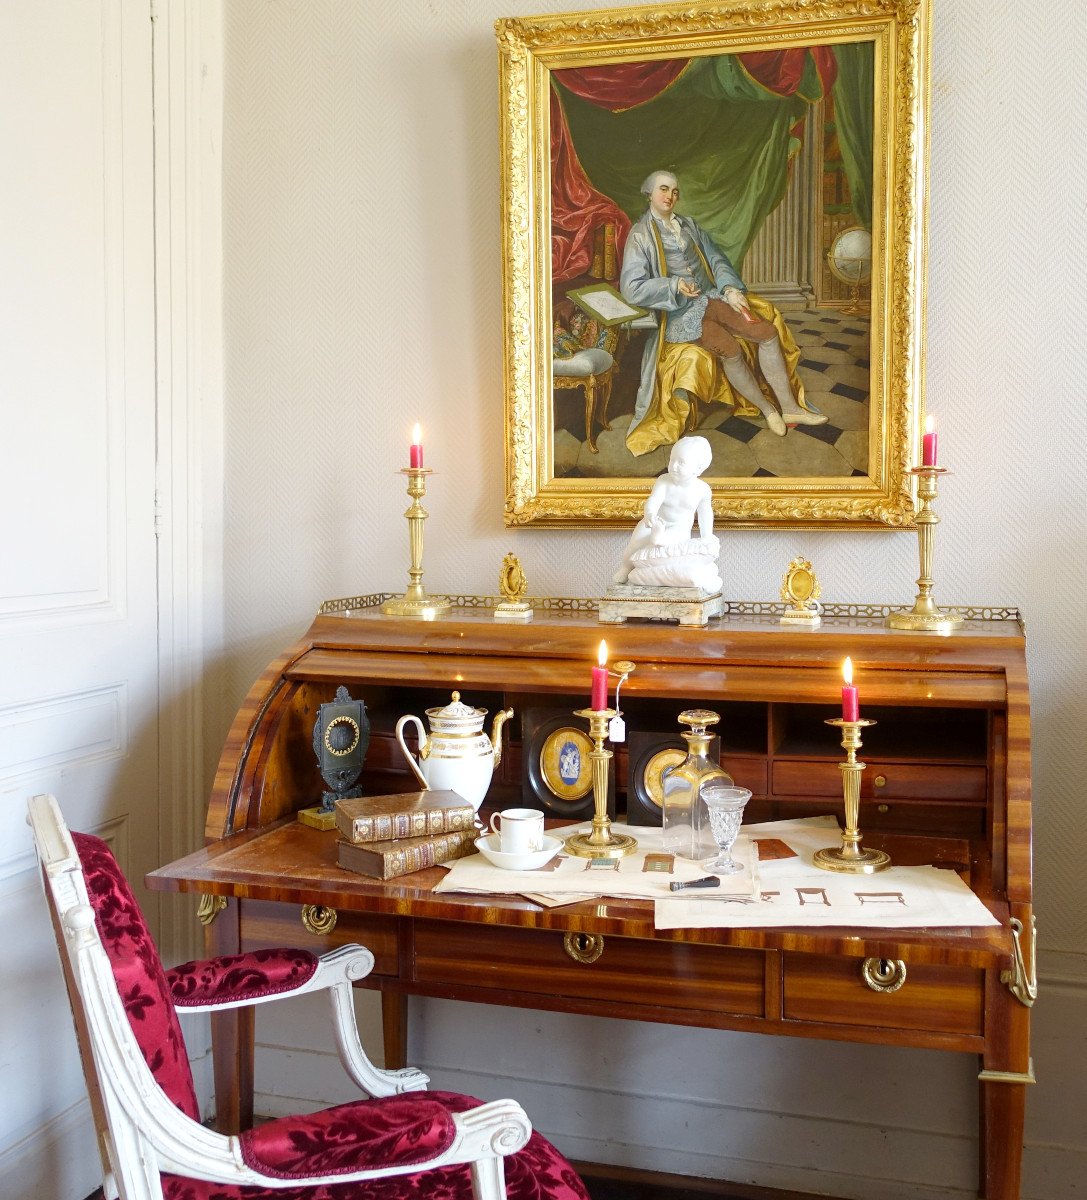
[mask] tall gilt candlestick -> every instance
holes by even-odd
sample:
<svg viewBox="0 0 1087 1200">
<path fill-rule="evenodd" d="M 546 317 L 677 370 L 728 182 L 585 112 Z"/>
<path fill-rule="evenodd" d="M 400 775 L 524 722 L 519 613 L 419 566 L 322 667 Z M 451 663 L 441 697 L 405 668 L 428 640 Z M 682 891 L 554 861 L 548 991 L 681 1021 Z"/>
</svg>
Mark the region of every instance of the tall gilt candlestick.
<svg viewBox="0 0 1087 1200">
<path fill-rule="evenodd" d="M 384 614 L 428 620 L 444 615 L 451 610 L 451 603 L 444 597 L 428 596 L 423 585 L 423 523 L 429 514 L 420 502 L 426 491 L 425 477 L 432 473 L 431 469 L 420 467 L 402 468 L 400 473 L 408 477 L 407 493 L 413 501 L 404 514 L 408 520 L 410 560 L 408 587 L 404 595 L 385 601 L 380 608 Z"/>
<path fill-rule="evenodd" d="M 862 835 L 858 829 L 861 774 L 867 764 L 857 761 L 856 754 L 861 745 L 860 731 L 862 727 L 874 725 L 874 721 L 866 719 L 850 720 L 835 718 L 827 720 L 827 724 L 840 727 L 842 731 L 841 744 L 847 755 L 846 760 L 839 764 L 842 775 L 845 813 L 845 827 L 839 847 L 821 849 L 814 854 L 813 862 L 818 867 L 829 871 L 870 874 L 881 870 L 892 864 L 889 855 L 880 850 L 861 848 Z"/>
<path fill-rule="evenodd" d="M 620 858 L 633 853 L 639 845 L 633 836 L 611 832 L 611 819 L 607 816 L 608 766 L 613 751 L 604 747 L 611 719 L 617 715 L 615 710 L 609 708 L 599 709 L 588 708 L 575 711 L 574 715 L 588 719 L 594 748 L 590 753 L 594 799 L 594 815 L 590 832 L 575 834 L 566 840 L 565 848 L 571 855 L 588 858 Z"/>
<path fill-rule="evenodd" d="M 889 626 L 896 629 L 935 632 L 948 632 L 962 625 L 961 618 L 937 607 L 932 596 L 933 585 L 932 564 L 936 525 L 940 520 L 932 508 L 932 501 L 937 497 L 937 477 L 947 472 L 945 468 L 934 466 L 921 466 L 910 469 L 918 478 L 918 491 L 921 507 L 915 518 L 918 527 L 920 566 L 920 576 L 917 581 L 919 590 L 912 609 L 893 612 L 886 619 Z"/>
</svg>

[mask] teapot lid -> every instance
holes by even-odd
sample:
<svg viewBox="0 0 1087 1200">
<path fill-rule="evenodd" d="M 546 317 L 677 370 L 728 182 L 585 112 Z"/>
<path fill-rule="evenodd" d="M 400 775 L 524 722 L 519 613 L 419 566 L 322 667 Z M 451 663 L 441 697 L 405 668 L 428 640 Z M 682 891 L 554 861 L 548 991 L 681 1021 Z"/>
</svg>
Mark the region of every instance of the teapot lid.
<svg viewBox="0 0 1087 1200">
<path fill-rule="evenodd" d="M 472 730 L 481 728 L 488 710 L 475 708 L 462 702 L 459 691 L 453 691 L 451 702 L 443 707 L 436 707 L 425 710 L 432 729 Z"/>
</svg>

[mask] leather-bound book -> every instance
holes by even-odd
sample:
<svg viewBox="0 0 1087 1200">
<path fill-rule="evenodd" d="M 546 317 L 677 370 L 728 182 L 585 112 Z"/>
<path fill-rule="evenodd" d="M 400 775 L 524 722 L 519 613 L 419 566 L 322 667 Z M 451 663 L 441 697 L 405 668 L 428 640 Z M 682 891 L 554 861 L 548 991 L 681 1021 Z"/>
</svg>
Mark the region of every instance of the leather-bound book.
<svg viewBox="0 0 1087 1200">
<path fill-rule="evenodd" d="M 429 836 L 365 843 L 356 843 L 338 840 L 338 862 L 341 867 L 376 879 L 388 880 L 475 853 L 474 843 L 479 831 L 474 828 Z"/>
<path fill-rule="evenodd" d="M 365 843 L 473 829 L 475 825 L 475 807 L 453 790 L 426 790 L 416 792 L 338 800 L 335 805 L 336 826 L 341 836 L 349 842 Z"/>
</svg>

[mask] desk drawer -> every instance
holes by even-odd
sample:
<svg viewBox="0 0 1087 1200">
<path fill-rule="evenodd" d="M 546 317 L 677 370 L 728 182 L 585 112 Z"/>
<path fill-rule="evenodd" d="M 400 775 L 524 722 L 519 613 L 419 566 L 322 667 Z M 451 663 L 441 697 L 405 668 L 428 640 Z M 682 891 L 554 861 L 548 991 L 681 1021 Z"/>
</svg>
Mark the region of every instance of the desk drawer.
<svg viewBox="0 0 1087 1200">
<path fill-rule="evenodd" d="M 987 772 L 985 766 L 907 763 L 866 759 L 867 768 L 861 775 L 861 799 L 887 799 L 950 800 L 983 803 L 986 798 Z M 773 764 L 773 794 L 777 796 L 826 796 L 842 799 L 842 775 L 837 763 L 824 760 L 778 759 Z"/>
<path fill-rule="evenodd" d="M 862 978 L 863 959 L 848 959 L 789 953 L 783 956 L 783 1015 L 786 1020 L 812 1021 L 842 1026 L 883 1027 L 942 1033 L 980 1035 L 983 1031 L 984 972 L 976 969 L 907 964 L 905 982 L 894 992 L 875 992 Z"/>
<path fill-rule="evenodd" d="M 576 962 L 564 948 L 564 933 L 492 927 L 481 928 L 455 923 L 417 921 L 415 928 L 414 978 L 419 983 L 458 986 L 662 1008 L 756 1016 L 765 1016 L 764 956 L 762 952 L 604 936 L 602 953 L 594 962 Z"/>
<path fill-rule="evenodd" d="M 330 933 L 317 935 L 309 932 L 302 922 L 300 905 L 246 900 L 242 902 L 242 943 L 245 951 L 282 946 L 298 947 L 319 955 L 348 943 L 359 943 L 374 953 L 375 965 L 372 975 L 394 977 L 398 975 L 397 918 L 338 910 L 336 924 Z"/>
</svg>

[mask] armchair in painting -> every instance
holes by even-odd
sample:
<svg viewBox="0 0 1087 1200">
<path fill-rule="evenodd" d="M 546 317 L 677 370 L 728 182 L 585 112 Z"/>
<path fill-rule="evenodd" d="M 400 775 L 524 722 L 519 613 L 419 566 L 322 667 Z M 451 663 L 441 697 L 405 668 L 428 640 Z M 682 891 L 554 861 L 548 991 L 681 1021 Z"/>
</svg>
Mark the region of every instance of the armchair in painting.
<svg viewBox="0 0 1087 1200">
<path fill-rule="evenodd" d="M 584 389 L 585 439 L 591 451 L 597 454 L 596 433 L 597 424 L 605 431 L 611 428 L 607 418 L 607 410 L 620 351 L 621 328 L 615 326 L 603 328 L 583 311 L 565 299 L 556 303 L 553 316 L 553 345 L 552 380 L 554 389 Z"/>
<path fill-rule="evenodd" d="M 371 1064 L 360 1045 L 350 986 L 373 968 L 373 955 L 362 946 L 344 946 L 320 957 L 303 950 L 269 950 L 189 964 L 165 972 L 134 896 L 105 841 L 69 831 L 54 797 L 42 794 L 29 800 L 29 818 L 73 1014 L 101 1154 L 105 1200 L 403 1200 L 440 1195 L 448 1200 L 589 1200 L 583 1184 L 567 1161 L 537 1133 L 515 1100 L 484 1103 L 459 1094 L 426 1090 L 427 1077 L 417 1070 L 384 1071 Z M 309 1115 L 275 1119 L 231 1137 L 202 1126 L 177 1011 L 207 1012 L 320 991 L 328 991 L 339 1052 L 349 1076 L 371 1097 Z"/>
</svg>

